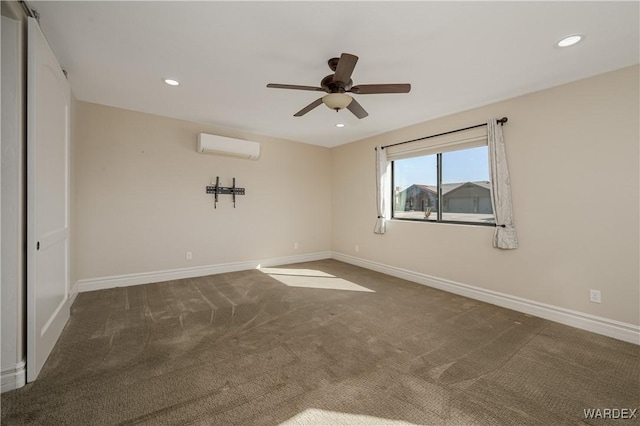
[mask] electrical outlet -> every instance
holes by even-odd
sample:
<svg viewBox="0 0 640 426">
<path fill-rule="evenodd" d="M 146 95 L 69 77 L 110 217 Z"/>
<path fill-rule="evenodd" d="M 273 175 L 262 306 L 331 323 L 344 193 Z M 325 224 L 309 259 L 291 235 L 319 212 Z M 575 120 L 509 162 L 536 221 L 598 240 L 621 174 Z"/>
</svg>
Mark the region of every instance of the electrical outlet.
<svg viewBox="0 0 640 426">
<path fill-rule="evenodd" d="M 599 290 L 595 290 L 591 289 L 590 292 L 590 302 L 595 303 L 601 303 L 601 293 Z"/>
<path fill-rule="evenodd" d="M 294 250 L 298 250 L 299 248 L 299 244 L 300 243 L 296 242 L 294 244 Z"/>
<path fill-rule="evenodd" d="M 355 245 L 355 251 L 358 252 L 359 252 L 359 245 Z"/>
<path fill-rule="evenodd" d="M 186 260 L 192 260 L 192 253 L 191 251 L 187 251 L 186 254 Z"/>
</svg>

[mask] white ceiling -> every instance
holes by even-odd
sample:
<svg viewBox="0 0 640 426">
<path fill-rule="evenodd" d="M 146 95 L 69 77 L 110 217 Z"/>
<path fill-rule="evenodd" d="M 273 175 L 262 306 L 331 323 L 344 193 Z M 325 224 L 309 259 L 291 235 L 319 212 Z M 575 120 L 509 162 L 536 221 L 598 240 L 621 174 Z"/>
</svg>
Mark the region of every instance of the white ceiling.
<svg viewBox="0 0 640 426">
<path fill-rule="evenodd" d="M 28 3 L 41 14 L 40 24 L 62 66 L 66 68 L 74 95 L 80 100 L 151 113 L 297 141 L 331 147 L 423 121 L 639 63 L 639 2 L 192 2 L 46 1 Z M 322 105 L 299 119 L 292 115 L 324 93 L 266 88 L 267 82 L 318 86 L 322 78 L 331 73 L 325 61 L 344 52 L 352 53 L 360 57 L 352 77 L 354 84 L 412 83 L 410 94 L 354 95 L 370 115 L 359 121 L 347 109 L 337 113 Z M 584 42 L 562 50 L 553 46 L 562 36 L 575 33 L 586 34 Z M 178 88 L 163 84 L 162 77 L 172 77 L 182 82 Z M 334 127 L 339 121 L 347 125 L 341 129 Z"/>
</svg>

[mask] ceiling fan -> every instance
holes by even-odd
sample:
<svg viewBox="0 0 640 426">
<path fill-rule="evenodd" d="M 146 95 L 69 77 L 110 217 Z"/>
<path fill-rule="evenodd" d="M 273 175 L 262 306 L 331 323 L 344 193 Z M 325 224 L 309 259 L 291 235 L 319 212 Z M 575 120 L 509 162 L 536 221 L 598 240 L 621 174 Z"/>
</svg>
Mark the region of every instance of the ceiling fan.
<svg viewBox="0 0 640 426">
<path fill-rule="evenodd" d="M 308 105 L 296 113 L 295 117 L 302 116 L 323 103 L 328 107 L 337 111 L 347 108 L 359 119 L 367 117 L 368 113 L 354 98 L 345 93 L 367 94 L 408 93 L 411 88 L 411 84 L 371 84 L 354 86 L 351 76 L 358 60 L 357 56 L 343 52 L 340 58 L 331 58 L 328 62 L 329 67 L 334 73 L 323 78 L 320 87 L 269 83 L 267 88 L 276 88 L 326 92 L 327 94 Z"/>
</svg>

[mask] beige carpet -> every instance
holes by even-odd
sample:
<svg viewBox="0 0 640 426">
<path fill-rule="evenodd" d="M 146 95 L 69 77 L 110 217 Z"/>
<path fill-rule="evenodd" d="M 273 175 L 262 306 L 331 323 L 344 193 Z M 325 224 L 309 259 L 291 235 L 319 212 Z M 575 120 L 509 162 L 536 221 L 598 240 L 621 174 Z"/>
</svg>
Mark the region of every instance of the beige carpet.
<svg viewBox="0 0 640 426">
<path fill-rule="evenodd" d="M 355 424 L 504 425 L 612 424 L 610 420 L 585 420 L 585 408 L 637 408 L 640 404 L 640 347 L 330 260 L 79 294 L 72 310 L 72 317 L 36 383 L 2 395 L 2 424 L 100 425 L 104 424 L 197 425 Z M 638 424 L 638 417 L 620 424 Z"/>
</svg>

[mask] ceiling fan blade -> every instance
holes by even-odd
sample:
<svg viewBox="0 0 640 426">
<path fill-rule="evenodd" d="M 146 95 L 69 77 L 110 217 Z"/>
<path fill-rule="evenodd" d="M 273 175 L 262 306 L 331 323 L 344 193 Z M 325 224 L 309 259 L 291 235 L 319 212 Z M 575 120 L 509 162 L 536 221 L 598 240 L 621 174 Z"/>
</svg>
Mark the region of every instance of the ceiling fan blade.
<svg viewBox="0 0 640 426">
<path fill-rule="evenodd" d="M 308 86 L 299 85 L 277 84 L 271 83 L 266 85 L 269 88 L 292 89 L 298 90 L 317 91 L 323 91 L 325 90 L 320 87 Z"/>
<path fill-rule="evenodd" d="M 295 115 L 294 113 L 294 117 L 298 117 L 302 116 L 318 106 L 322 104 L 322 98 L 320 98 L 298 111 Z"/>
<path fill-rule="evenodd" d="M 358 60 L 357 56 L 346 53 L 342 53 L 337 65 L 333 80 L 335 82 L 349 83 L 350 79 L 356 64 Z"/>
<path fill-rule="evenodd" d="M 369 115 L 359 103 L 354 99 L 353 99 L 347 107 L 358 119 L 361 119 L 366 117 Z"/>
<path fill-rule="evenodd" d="M 371 84 L 369 85 L 363 85 L 353 86 L 349 91 L 356 94 L 374 94 L 397 93 L 408 93 L 411 89 L 411 84 Z"/>
</svg>

